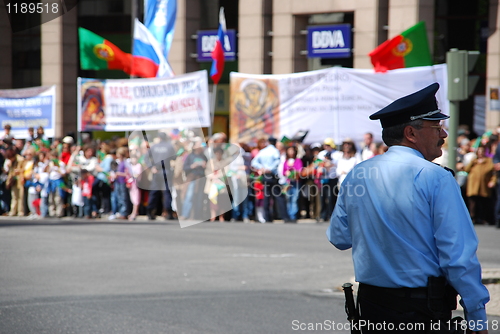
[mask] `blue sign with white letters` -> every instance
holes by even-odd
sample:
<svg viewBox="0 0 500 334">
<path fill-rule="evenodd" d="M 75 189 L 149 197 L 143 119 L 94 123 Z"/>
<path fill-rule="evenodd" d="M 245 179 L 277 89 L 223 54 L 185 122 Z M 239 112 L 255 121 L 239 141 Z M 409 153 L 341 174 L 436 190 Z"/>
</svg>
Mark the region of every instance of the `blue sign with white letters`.
<svg viewBox="0 0 500 334">
<path fill-rule="evenodd" d="M 217 39 L 218 30 L 206 30 L 204 31 L 198 31 L 197 38 L 197 60 L 200 62 L 205 62 L 212 61 L 211 53 L 215 46 Z M 226 32 L 229 42 L 230 50 L 224 49 L 225 61 L 234 61 L 236 58 L 236 33 L 234 29 L 228 29 Z"/>
<path fill-rule="evenodd" d="M 351 37 L 351 24 L 341 24 L 337 25 L 317 26 L 307 27 L 307 49 L 309 58 L 350 58 L 352 53 L 351 50 L 352 46 Z"/>
</svg>

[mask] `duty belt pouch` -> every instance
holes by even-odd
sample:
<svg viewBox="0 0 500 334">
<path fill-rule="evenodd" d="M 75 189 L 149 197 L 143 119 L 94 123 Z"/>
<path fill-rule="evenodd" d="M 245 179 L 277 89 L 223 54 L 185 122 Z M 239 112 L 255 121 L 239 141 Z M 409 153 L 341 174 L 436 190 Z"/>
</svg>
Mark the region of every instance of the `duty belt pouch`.
<svg viewBox="0 0 500 334">
<path fill-rule="evenodd" d="M 457 292 L 452 286 L 448 284 L 445 289 L 445 294 L 447 305 L 448 305 L 450 310 L 456 310 L 457 308 L 457 297 L 458 293 Z"/>
</svg>

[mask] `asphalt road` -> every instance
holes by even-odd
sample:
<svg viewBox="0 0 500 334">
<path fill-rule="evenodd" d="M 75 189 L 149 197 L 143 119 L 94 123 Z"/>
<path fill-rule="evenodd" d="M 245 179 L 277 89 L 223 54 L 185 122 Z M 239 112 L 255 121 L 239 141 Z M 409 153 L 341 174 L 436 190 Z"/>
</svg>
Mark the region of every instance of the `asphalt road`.
<svg viewBox="0 0 500 334">
<path fill-rule="evenodd" d="M 277 224 L 205 223 L 181 229 L 177 223 L 140 221 L 119 223 L 114 221 L 15 221 L 1 220 L 0 228 L 0 333 L 229 333 L 297 333 L 324 332 L 347 333 L 342 293 L 335 289 L 352 278 L 351 251 L 339 252 L 328 243 L 325 236 L 326 224 Z M 479 254 L 484 266 L 500 268 L 499 245 L 500 231 L 492 227 L 478 227 L 481 242 Z M 300 328 L 320 327 L 317 323 L 323 324 L 324 331 L 296 330 Z M 336 330 L 329 329 L 334 321 Z"/>
</svg>

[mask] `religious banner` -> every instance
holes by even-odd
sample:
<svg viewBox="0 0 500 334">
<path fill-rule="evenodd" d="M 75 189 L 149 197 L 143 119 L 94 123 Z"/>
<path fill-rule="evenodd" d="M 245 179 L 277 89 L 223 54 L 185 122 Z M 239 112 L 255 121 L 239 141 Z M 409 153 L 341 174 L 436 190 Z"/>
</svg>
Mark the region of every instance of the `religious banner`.
<svg viewBox="0 0 500 334">
<path fill-rule="evenodd" d="M 398 98 L 412 93 L 434 82 L 438 82 L 440 86 L 437 96 L 439 106 L 444 113 L 448 113 L 446 64 L 394 70 L 385 73 L 376 73 L 372 70 L 355 69 L 336 67 L 321 70 L 282 75 L 256 75 L 231 72 L 230 77 L 230 138 L 232 142 L 254 142 L 263 137 L 291 138 L 300 131 L 309 131 L 305 139 L 306 143 L 321 142 L 326 138 L 333 138 L 337 144 L 346 138 L 361 141 L 365 132 L 372 132 L 376 140 L 381 140 L 381 127 L 379 121 L 370 121 L 369 116 Z"/>
<path fill-rule="evenodd" d="M 78 82 L 79 102 L 78 107 L 79 131 L 89 131 L 96 130 L 115 131 L 152 130 L 163 128 L 186 128 L 200 126 L 206 127 L 210 125 L 209 101 L 208 92 L 208 79 L 206 71 L 198 71 L 166 79 L 162 78 L 105 80 L 79 78 Z"/>
<path fill-rule="evenodd" d="M 0 90 L 0 121 L 2 130 L 7 123 L 11 126 L 11 133 L 13 137 L 21 139 L 28 138 L 28 128 L 32 127 L 35 129 L 41 126 L 44 128 L 44 134 L 50 138 L 55 136 L 56 86 L 45 86 L 43 87 L 38 87 L 15 89 Z"/>
</svg>

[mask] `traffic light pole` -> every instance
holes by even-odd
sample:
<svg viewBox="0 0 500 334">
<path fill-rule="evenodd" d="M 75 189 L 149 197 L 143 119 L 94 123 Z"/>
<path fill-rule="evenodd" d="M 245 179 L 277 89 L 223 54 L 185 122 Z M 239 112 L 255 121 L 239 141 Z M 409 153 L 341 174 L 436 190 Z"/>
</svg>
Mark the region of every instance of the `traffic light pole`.
<svg viewBox="0 0 500 334">
<path fill-rule="evenodd" d="M 455 49 L 450 49 L 446 56 L 448 79 L 448 94 L 450 118 L 448 125 L 448 167 L 456 170 L 457 140 L 457 131 L 459 123 L 459 102 L 466 100 L 472 94 L 479 77 L 477 76 L 470 76 L 469 73 L 473 68 L 479 56 L 479 51 L 467 51 Z"/>
<path fill-rule="evenodd" d="M 457 141 L 457 131 L 459 123 L 458 119 L 459 119 L 459 101 L 449 101 L 449 109 L 450 117 L 448 121 L 448 167 L 456 171 Z"/>
</svg>

